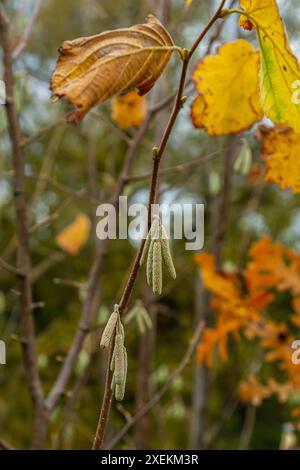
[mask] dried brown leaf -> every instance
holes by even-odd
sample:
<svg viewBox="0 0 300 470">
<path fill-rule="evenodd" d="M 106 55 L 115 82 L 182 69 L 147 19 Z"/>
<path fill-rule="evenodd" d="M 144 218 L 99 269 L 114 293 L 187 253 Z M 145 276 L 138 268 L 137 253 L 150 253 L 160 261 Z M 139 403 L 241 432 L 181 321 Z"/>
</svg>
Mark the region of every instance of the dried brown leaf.
<svg viewBox="0 0 300 470">
<path fill-rule="evenodd" d="M 70 41 L 65 41 L 59 49 L 59 56 L 56 67 L 52 76 L 50 87 L 54 96 L 60 98 L 65 97 L 77 108 L 67 119 L 73 121 L 79 120 L 95 105 L 108 99 L 117 94 L 127 92 L 133 89 L 137 89 L 140 95 L 146 94 L 152 87 L 163 71 L 173 51 L 180 49 L 175 46 L 168 32 L 154 16 L 149 15 L 146 24 L 140 24 L 127 28 L 104 32 L 95 36 L 80 38 Z"/>
</svg>

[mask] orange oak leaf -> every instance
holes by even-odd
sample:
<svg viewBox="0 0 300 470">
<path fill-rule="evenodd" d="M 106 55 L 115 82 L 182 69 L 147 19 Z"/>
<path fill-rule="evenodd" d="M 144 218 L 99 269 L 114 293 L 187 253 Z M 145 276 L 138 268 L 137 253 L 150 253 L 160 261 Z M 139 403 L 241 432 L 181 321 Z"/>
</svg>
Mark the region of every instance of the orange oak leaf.
<svg viewBox="0 0 300 470">
<path fill-rule="evenodd" d="M 266 170 L 265 181 L 275 183 L 283 190 L 290 189 L 295 193 L 300 193 L 300 162 L 299 158 L 300 146 L 300 134 L 287 127 L 276 127 L 272 128 L 262 127 L 261 126 L 259 136 L 261 140 L 261 154 L 266 164 Z"/>
<path fill-rule="evenodd" d="M 135 91 L 131 91 L 124 95 L 119 96 L 112 99 L 112 118 L 119 126 L 121 128 L 139 127 L 143 122 L 146 116 L 147 110 L 147 101 L 145 97 L 140 95 Z"/>
<path fill-rule="evenodd" d="M 242 401 L 251 402 L 255 406 L 259 406 L 263 400 L 270 397 L 271 393 L 269 387 L 262 385 L 254 375 L 250 375 L 247 380 L 243 381 L 240 385 L 239 393 Z"/>
<path fill-rule="evenodd" d="M 56 240 L 57 244 L 65 251 L 71 255 L 76 255 L 87 240 L 91 227 L 91 223 L 89 219 L 85 214 L 82 213 L 77 216 L 73 222 L 64 229 L 57 235 Z"/>
<path fill-rule="evenodd" d="M 217 54 L 207 56 L 197 64 L 192 77 L 199 94 L 192 105 L 191 112 L 192 122 L 196 128 L 204 128 L 210 136 L 223 135 L 240 132 L 249 128 L 256 122 L 262 119 L 263 114 L 259 101 L 259 54 L 248 41 L 240 39 L 220 47 Z"/>
<path fill-rule="evenodd" d="M 126 28 L 109 31 L 90 37 L 85 37 L 69 41 L 65 41 L 59 49 L 59 57 L 51 81 L 50 87 L 54 96 L 59 98 L 66 97 L 76 109 L 68 118 L 69 121 L 76 121 L 82 118 L 93 106 L 108 99 L 117 94 L 137 89 L 140 95 L 146 94 L 153 86 L 163 71 L 171 56 L 173 51 L 180 50 L 174 44 L 168 32 L 163 26 L 153 15 L 149 15 L 146 24 L 141 24 Z"/>
<path fill-rule="evenodd" d="M 247 268 L 246 277 L 250 290 L 259 292 L 268 289 L 275 288 L 280 291 L 288 290 L 294 295 L 300 295 L 300 256 L 295 252 L 284 247 L 278 243 L 273 243 L 268 237 L 264 237 L 252 246 L 250 252 L 252 259 Z"/>
<path fill-rule="evenodd" d="M 264 237 L 252 246 L 250 252 L 251 259 L 244 272 L 238 270 L 228 273 L 216 269 L 215 257 L 207 253 L 203 253 L 195 257 L 200 269 L 202 280 L 205 286 L 213 295 L 211 303 L 212 308 L 216 314 L 216 321 L 215 326 L 205 331 L 201 342 L 198 347 L 197 356 L 199 362 L 205 361 L 208 366 L 212 366 L 214 352 L 217 351 L 222 361 L 227 361 L 227 342 L 230 335 L 235 339 L 239 339 L 242 332 L 248 340 L 259 339 L 262 348 L 266 351 L 266 360 L 279 362 L 280 368 L 288 372 L 295 382 L 295 372 L 290 357 L 290 346 L 293 340 L 285 325 L 265 319 L 262 313 L 265 309 L 275 298 L 274 290 L 281 291 L 289 291 L 292 295 L 300 296 L 300 257 L 297 253 L 282 246 L 278 243 L 272 243 L 269 238 Z M 295 302 L 294 307 L 296 312 L 292 318 L 293 324 L 298 325 L 298 312 L 299 305 Z"/>
</svg>

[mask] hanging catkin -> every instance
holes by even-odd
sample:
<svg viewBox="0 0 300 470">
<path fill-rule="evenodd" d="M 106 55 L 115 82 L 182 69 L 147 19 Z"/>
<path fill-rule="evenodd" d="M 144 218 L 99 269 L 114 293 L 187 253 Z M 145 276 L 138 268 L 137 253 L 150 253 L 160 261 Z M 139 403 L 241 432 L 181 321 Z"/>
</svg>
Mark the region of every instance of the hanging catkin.
<svg viewBox="0 0 300 470">
<path fill-rule="evenodd" d="M 118 306 L 116 304 L 114 310 L 110 316 L 102 334 L 100 345 L 101 348 L 107 348 L 109 345 L 114 331 L 119 317 L 119 313 Z"/>
<path fill-rule="evenodd" d="M 250 172 L 252 161 L 252 151 L 247 139 L 243 138 L 244 139 L 241 139 L 239 151 L 236 158 L 234 165 L 234 169 L 235 171 L 240 173 L 245 176 Z"/>
<path fill-rule="evenodd" d="M 125 392 L 127 369 L 127 355 L 124 343 L 125 336 L 124 327 L 121 321 L 119 310 L 119 307 L 116 303 L 114 310 L 110 316 L 102 335 L 101 339 L 100 346 L 105 348 L 109 346 L 111 340 L 116 329 L 116 334 L 114 338 L 114 347 L 110 364 L 110 369 L 113 373 L 111 385 L 111 390 L 114 391 L 116 399 L 119 401 L 123 400 Z"/>
<path fill-rule="evenodd" d="M 152 283 L 153 261 L 153 252 L 154 240 L 151 240 L 150 246 L 148 254 L 146 270 L 147 284 L 151 287 L 152 287 Z"/>
<path fill-rule="evenodd" d="M 158 215 L 154 215 L 151 227 L 147 236 L 144 246 L 140 261 L 140 266 L 144 263 L 147 257 L 146 273 L 147 283 L 156 295 L 160 295 L 162 291 L 162 265 L 165 265 L 167 271 L 173 280 L 176 278 L 176 273 L 170 249 L 168 236 L 164 227 Z"/>
<path fill-rule="evenodd" d="M 147 235 L 146 240 L 144 245 L 142 254 L 140 260 L 139 265 L 140 263 L 140 267 L 141 266 L 145 263 L 150 246 L 151 242 L 151 230 L 150 230 Z"/>
<path fill-rule="evenodd" d="M 123 338 L 121 334 L 117 334 L 115 338 L 115 364 L 114 373 L 115 381 L 116 385 L 120 385 L 123 383 L 124 379 L 125 372 L 124 355 L 123 348 L 124 350 L 123 339 Z"/>
<path fill-rule="evenodd" d="M 117 401 L 122 401 L 124 397 L 125 393 L 126 384 L 127 372 L 128 365 L 127 360 L 127 352 L 125 346 L 123 346 L 124 366 L 124 375 L 123 382 L 120 384 L 116 384 L 115 391 L 115 397 Z"/>
<path fill-rule="evenodd" d="M 110 370 L 113 371 L 114 371 L 115 365 L 115 353 L 116 349 L 114 345 L 114 347 L 112 357 L 110 364 Z"/>
<path fill-rule="evenodd" d="M 161 294 L 162 290 L 162 260 L 161 245 L 161 241 L 159 240 L 154 240 L 153 243 L 153 251 L 152 272 L 152 282 L 153 290 L 154 294 L 159 295 Z"/>
<path fill-rule="evenodd" d="M 134 305 L 128 313 L 125 318 L 125 323 L 127 324 L 133 321 L 136 321 L 139 330 L 141 334 L 145 333 L 146 329 L 151 328 L 152 328 L 152 322 L 150 317 L 141 300 L 137 300 Z"/>
<path fill-rule="evenodd" d="M 159 236 L 159 227 L 160 221 L 158 217 L 159 216 L 154 216 L 150 229 L 147 235 L 142 254 L 139 263 L 141 267 L 144 263 L 146 259 L 148 253 L 150 249 L 151 241 L 158 238 Z"/>
<path fill-rule="evenodd" d="M 161 223 L 160 232 L 160 237 L 161 243 L 162 253 L 164 264 L 166 267 L 172 279 L 176 279 L 176 271 L 173 262 L 169 244 L 169 240 L 165 229 L 163 225 Z"/>
<path fill-rule="evenodd" d="M 140 312 L 140 317 L 143 318 L 145 326 L 150 329 L 153 325 L 152 326 L 152 321 L 147 311 L 144 307 L 141 307 Z"/>
</svg>

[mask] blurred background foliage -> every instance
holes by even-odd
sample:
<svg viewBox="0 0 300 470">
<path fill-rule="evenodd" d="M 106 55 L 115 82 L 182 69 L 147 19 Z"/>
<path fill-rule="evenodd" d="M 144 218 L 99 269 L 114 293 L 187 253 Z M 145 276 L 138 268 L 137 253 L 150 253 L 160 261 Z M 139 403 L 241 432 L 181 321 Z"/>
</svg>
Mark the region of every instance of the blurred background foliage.
<svg viewBox="0 0 300 470">
<path fill-rule="evenodd" d="M 178 45 L 188 48 L 219 2 L 195 0 L 187 11 L 182 0 L 111 1 L 107 0 L 44 0 L 27 48 L 15 64 L 17 104 L 24 136 L 29 138 L 46 125 L 59 121 L 25 147 L 27 186 L 31 225 L 37 224 L 61 208 L 58 217 L 34 231 L 30 242 L 33 270 L 34 315 L 38 340 L 38 362 L 46 392 L 50 389 L 76 329 L 84 293 L 84 286 L 94 254 L 95 234 L 94 228 L 87 243 L 75 257 L 60 251 L 55 241 L 56 235 L 80 212 L 84 212 L 95 222 L 95 206 L 85 197 L 76 197 L 73 193 L 85 190 L 85 194 L 105 203 L 109 200 L 120 172 L 127 144 L 124 138 L 131 138 L 137 130 L 131 129 L 120 132 L 111 119 L 110 103 L 104 103 L 78 125 L 67 125 L 62 118 L 68 109 L 64 103 L 53 104 L 50 99 L 49 81 L 57 56 L 57 49 L 64 40 L 143 22 L 149 12 L 160 15 L 162 4 L 166 6 L 165 23 Z M 119 448 L 185 449 L 191 446 L 224 449 L 239 448 L 249 411 L 245 404 L 230 408 L 236 393 L 236 385 L 244 374 L 252 351 L 241 350 L 226 364 L 218 364 L 213 370 L 205 390 L 199 383 L 195 359 L 156 407 L 117 444 Z M 199 278 L 193 252 L 184 250 L 184 241 L 177 241 L 172 245 L 179 279 L 167 285 L 161 298 L 154 299 L 146 286 L 144 272 L 140 276 L 133 298 L 142 298 L 154 321 L 154 328 L 143 336 L 133 324 L 128 325 L 126 342 L 129 352 L 129 371 L 126 395 L 121 407 L 114 406 L 108 435 L 112 437 L 126 420 L 126 413 L 134 414 L 135 410 L 164 383 L 180 361 L 191 337 L 199 311 Z M 235 173 L 231 175 L 226 214 L 226 228 L 221 245 L 221 266 L 243 266 L 250 243 L 265 234 L 299 251 L 300 220 L 299 197 L 272 185 L 253 183 L 250 178 Z M 228 148 L 236 138 L 209 138 L 204 132 L 194 129 L 190 121 L 189 108 L 194 92 L 189 86 L 188 101 L 179 118 L 165 155 L 164 166 L 174 166 L 217 151 L 215 158 L 187 171 L 178 171 L 164 176 L 161 186 L 162 200 L 169 203 L 191 201 L 205 203 L 205 250 L 212 250 L 220 203 L 224 196 L 223 185 Z M 48 443 L 49 448 L 89 448 L 95 431 L 104 383 L 105 354 L 98 350 L 100 328 L 88 336 L 79 358 L 67 392 L 52 415 Z M 20 351 L 18 331 L 17 283 L 10 274 L 0 270 L 0 338 L 7 343 L 7 364 L 0 367 L 0 437 L 16 448 L 28 448 L 30 441 L 31 408 Z M 0 251 L 4 259 L 15 262 L 15 215 L 13 206 L 11 157 L 4 110 L 0 106 Z M 135 250 L 135 245 L 128 240 L 115 240 L 110 245 L 100 283 L 100 295 L 95 314 L 95 324 L 102 325 L 118 297 Z M 258 410 L 252 435 L 248 443 L 249 448 L 278 449 L 287 417 L 285 407 L 268 399 Z M 157 143 L 169 113 L 168 107 L 157 115 L 138 151 L 132 174 L 148 173 L 151 169 L 151 147 Z M 14 46 L 18 41 L 30 18 L 34 0 L 9 0 L 5 2 L 12 25 Z M 153 103 L 176 90 L 180 61 L 174 56 L 163 77 L 147 99 Z M 298 0 L 279 2 L 295 52 L 300 53 L 298 36 L 300 8 Z M 229 19 L 212 46 L 213 51 L 221 44 L 240 35 L 255 43 L 255 34 L 239 31 L 235 17 Z M 132 200 L 147 200 L 147 180 L 126 185 L 125 193 Z M 251 145 L 257 171 L 263 167 L 254 128 L 245 134 Z M 199 48 L 194 60 L 200 60 L 216 27 Z M 282 298 L 278 308 L 283 319 L 290 308 L 287 299 Z M 39 172 L 51 175 L 51 182 L 38 179 Z M 78 392 L 74 393 L 74 386 L 79 383 Z M 64 187 L 73 189 L 69 195 Z M 59 279 L 73 282 L 67 285 Z M 197 396 L 203 399 L 201 408 Z M 232 351 L 240 346 L 233 344 Z"/>
</svg>

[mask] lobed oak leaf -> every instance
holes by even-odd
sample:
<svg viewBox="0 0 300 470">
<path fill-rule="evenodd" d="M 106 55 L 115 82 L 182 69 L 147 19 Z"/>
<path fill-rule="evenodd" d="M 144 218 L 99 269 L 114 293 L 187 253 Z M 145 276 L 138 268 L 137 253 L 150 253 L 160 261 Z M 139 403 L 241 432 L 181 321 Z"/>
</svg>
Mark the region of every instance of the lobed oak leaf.
<svg viewBox="0 0 300 470">
<path fill-rule="evenodd" d="M 139 127 L 143 122 L 146 116 L 147 110 L 147 101 L 145 97 L 140 95 L 135 91 L 131 91 L 124 95 L 118 96 L 113 98 L 111 103 L 112 105 L 112 118 L 119 126 L 121 128 Z"/>
<path fill-rule="evenodd" d="M 204 128 L 210 136 L 223 135 L 240 132 L 249 128 L 256 122 L 262 119 L 263 115 L 259 102 L 259 83 L 258 79 L 259 61 L 259 54 L 248 41 L 240 39 L 220 47 L 217 54 L 207 56 L 197 64 L 192 77 L 199 95 L 192 104 L 191 115 L 194 126 L 198 128 Z"/>
<path fill-rule="evenodd" d="M 277 5 L 276 0 L 240 0 L 240 5 L 245 11 L 246 15 L 242 15 L 242 24 L 245 28 L 245 23 L 243 19 L 246 16 L 249 22 L 254 24 L 256 29 L 259 41 L 261 62 L 260 75 L 261 99 L 261 104 L 266 116 L 276 123 L 286 125 L 292 127 L 296 132 L 300 133 L 300 106 L 297 100 L 293 99 L 295 92 L 295 85 L 300 79 L 300 67 L 297 59 L 293 54 L 290 47 L 288 37 Z"/>
<path fill-rule="evenodd" d="M 85 214 L 81 213 L 82 214 L 78 214 L 74 221 L 59 233 L 56 238 L 58 246 L 71 255 L 76 255 L 84 244 L 86 243 L 91 227 L 91 223 L 89 219 Z"/>
<path fill-rule="evenodd" d="M 146 94 L 153 86 L 163 71 L 174 51 L 180 49 L 175 46 L 171 37 L 165 28 L 153 15 L 149 15 L 146 24 L 140 24 L 127 28 L 104 32 L 95 36 L 79 38 L 71 41 L 65 41 L 59 49 L 59 57 L 51 79 L 50 88 L 55 96 L 59 98 L 66 97 L 76 109 L 68 118 L 69 121 L 78 121 L 95 105 L 108 99 L 117 94 L 124 93 L 136 89 L 140 95 Z"/>
</svg>

